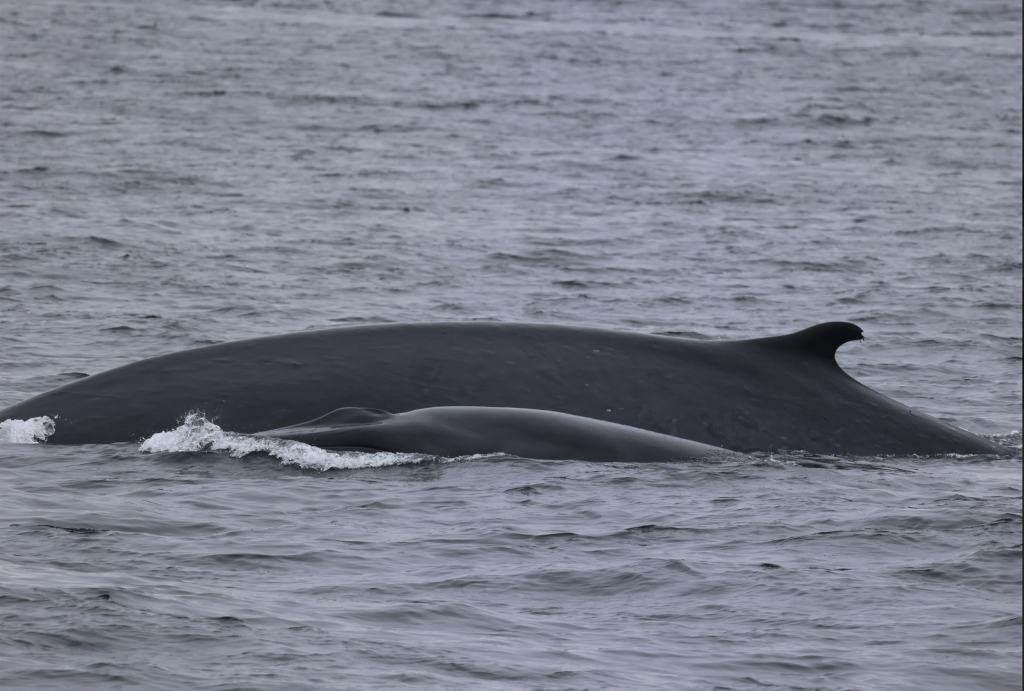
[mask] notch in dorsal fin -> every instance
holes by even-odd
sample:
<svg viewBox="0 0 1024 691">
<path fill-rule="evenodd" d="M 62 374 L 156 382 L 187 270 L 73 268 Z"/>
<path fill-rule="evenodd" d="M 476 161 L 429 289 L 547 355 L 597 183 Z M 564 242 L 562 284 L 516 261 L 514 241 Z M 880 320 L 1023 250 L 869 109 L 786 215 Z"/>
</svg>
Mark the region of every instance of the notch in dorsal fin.
<svg viewBox="0 0 1024 691">
<path fill-rule="evenodd" d="M 834 362 L 836 352 L 840 346 L 850 341 L 863 340 L 863 330 L 857 325 L 846 322 L 830 322 L 821 324 L 787 335 L 758 339 L 751 341 L 763 345 L 815 357 L 824 358 Z"/>
</svg>

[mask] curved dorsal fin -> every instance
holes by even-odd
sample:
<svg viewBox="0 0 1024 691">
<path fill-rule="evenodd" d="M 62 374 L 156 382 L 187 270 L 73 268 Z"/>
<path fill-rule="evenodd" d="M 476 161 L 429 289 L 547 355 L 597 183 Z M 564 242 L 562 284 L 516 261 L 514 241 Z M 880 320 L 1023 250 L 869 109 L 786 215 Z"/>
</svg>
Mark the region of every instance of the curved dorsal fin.
<svg viewBox="0 0 1024 691">
<path fill-rule="evenodd" d="M 288 426 L 292 428 L 327 427 L 345 425 L 363 425 L 381 422 L 392 417 L 392 414 L 382 410 L 370 408 L 344 407 L 332 411 L 316 419 Z"/>
<path fill-rule="evenodd" d="M 757 339 L 750 342 L 815 357 L 824 358 L 834 362 L 836 352 L 840 346 L 848 342 L 863 339 L 863 330 L 857 325 L 846 322 L 830 322 L 821 324 L 787 335 Z"/>
</svg>

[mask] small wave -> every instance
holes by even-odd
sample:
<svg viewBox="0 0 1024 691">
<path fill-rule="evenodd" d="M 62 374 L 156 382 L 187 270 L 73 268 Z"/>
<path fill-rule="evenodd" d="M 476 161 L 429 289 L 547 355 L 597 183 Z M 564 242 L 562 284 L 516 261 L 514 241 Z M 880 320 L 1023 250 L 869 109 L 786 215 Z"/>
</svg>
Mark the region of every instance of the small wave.
<svg viewBox="0 0 1024 691">
<path fill-rule="evenodd" d="M 420 454 L 381 452 L 375 453 L 353 452 L 333 452 L 296 441 L 259 437 L 225 431 L 198 412 L 190 412 L 181 425 L 173 430 L 157 433 L 142 442 L 139 451 L 150 453 L 201 452 L 207 451 L 224 452 L 237 459 L 253 453 L 265 453 L 281 460 L 282 464 L 322 471 L 338 469 L 355 469 L 419 463 L 436 457 Z"/>
<path fill-rule="evenodd" d="M 7 443 L 29 444 L 45 442 L 47 438 L 55 432 L 55 423 L 51 418 L 43 416 L 24 420 L 10 419 L 0 422 L 0 442 Z"/>
<path fill-rule="evenodd" d="M 996 443 L 1009 448 L 1018 450 L 1022 450 L 1022 432 L 1019 430 L 1015 430 L 1006 434 L 998 435 L 992 435 L 988 438 Z"/>
</svg>

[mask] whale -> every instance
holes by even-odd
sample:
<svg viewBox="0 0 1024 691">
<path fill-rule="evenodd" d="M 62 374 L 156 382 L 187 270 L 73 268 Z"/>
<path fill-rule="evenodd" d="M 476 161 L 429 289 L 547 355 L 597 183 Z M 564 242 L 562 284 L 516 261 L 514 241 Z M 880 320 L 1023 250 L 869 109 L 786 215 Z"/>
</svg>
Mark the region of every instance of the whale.
<svg viewBox="0 0 1024 691">
<path fill-rule="evenodd" d="M 228 431 L 251 433 L 293 425 L 341 407 L 373 408 L 398 413 L 431 407 L 470 406 L 542 409 L 625 425 L 741 452 L 799 450 L 820 454 L 879 455 L 1003 454 L 1007 449 L 985 438 L 926 415 L 865 386 L 848 375 L 835 361 L 838 347 L 863 338 L 862 328 L 848 322 L 829 322 L 785 335 L 743 340 L 703 340 L 563 325 L 486 322 L 437 323 L 350 326 L 221 343 L 149 358 L 72 382 L 0 410 L 0 420 L 50 416 L 57 426 L 48 444 L 98 444 L 137 441 L 174 426 L 191 411 L 199 411 Z"/>
<path fill-rule="evenodd" d="M 466 406 L 444 406 L 393 414 L 382 410 L 352 407 L 341 408 L 313 420 L 277 429 L 259 432 L 255 436 L 297 441 L 331 450 L 346 451 L 416 453 L 445 457 L 456 457 L 496 453 L 533 459 L 633 463 L 697 460 L 724 460 L 742 458 L 740 454 L 705 444 L 623 425 L 545 410 Z"/>
</svg>

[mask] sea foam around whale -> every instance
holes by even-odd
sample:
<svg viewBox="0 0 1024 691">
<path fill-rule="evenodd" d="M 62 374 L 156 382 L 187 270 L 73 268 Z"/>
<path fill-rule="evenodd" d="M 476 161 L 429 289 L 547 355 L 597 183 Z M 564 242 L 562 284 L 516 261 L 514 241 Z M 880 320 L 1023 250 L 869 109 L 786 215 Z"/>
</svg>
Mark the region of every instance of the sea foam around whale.
<svg viewBox="0 0 1024 691">
<path fill-rule="evenodd" d="M 0 443 L 32 444 L 45 442 L 47 438 L 55 432 L 55 423 L 50 417 L 42 416 L 26 420 L 10 419 L 0 422 Z"/>
<path fill-rule="evenodd" d="M 143 441 L 139 448 L 141 452 L 156 453 L 193 452 L 211 451 L 228 453 L 231 457 L 240 458 L 255 453 L 265 453 L 281 460 L 283 464 L 314 470 L 356 469 L 418 463 L 437 458 L 423 454 L 380 452 L 375 453 L 353 452 L 333 452 L 296 441 L 264 438 L 226 431 L 199 412 L 190 412 L 176 429 L 155 434 Z"/>
</svg>

